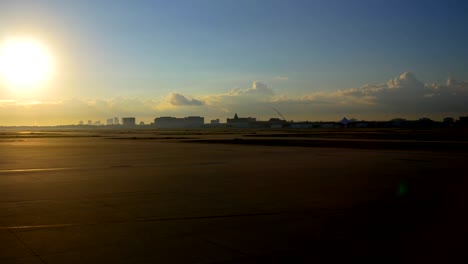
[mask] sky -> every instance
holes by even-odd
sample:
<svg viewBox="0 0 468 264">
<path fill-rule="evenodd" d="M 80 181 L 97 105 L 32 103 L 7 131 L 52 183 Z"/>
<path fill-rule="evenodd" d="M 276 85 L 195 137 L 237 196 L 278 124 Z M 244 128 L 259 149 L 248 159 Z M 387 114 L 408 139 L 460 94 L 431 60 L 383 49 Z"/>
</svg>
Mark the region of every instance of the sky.
<svg viewBox="0 0 468 264">
<path fill-rule="evenodd" d="M 0 41 L 11 36 L 26 36 L 36 39 L 48 47 L 55 61 L 54 77 L 39 87 L 20 93 L 0 81 L 0 125 L 53 125 L 76 124 L 81 120 L 104 120 L 111 117 L 135 116 L 139 122 L 151 123 L 155 117 L 201 115 L 206 120 L 231 117 L 237 112 L 240 117 L 251 116 L 263 120 L 278 116 L 272 107 L 277 109 L 290 121 L 337 121 L 344 117 L 362 120 L 388 120 L 394 118 L 414 119 L 424 117 L 439 120 L 447 116 L 468 116 L 468 1 L 332 0 L 287 1 L 267 0 L 132 1 L 12 0 L 1 0 L 0 5 Z"/>
</svg>

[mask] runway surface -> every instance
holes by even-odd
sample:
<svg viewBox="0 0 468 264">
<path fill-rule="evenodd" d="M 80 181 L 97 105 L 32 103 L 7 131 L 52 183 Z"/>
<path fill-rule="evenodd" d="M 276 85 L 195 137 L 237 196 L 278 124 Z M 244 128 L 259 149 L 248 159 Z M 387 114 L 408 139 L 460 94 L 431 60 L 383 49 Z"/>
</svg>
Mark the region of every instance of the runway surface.
<svg viewBox="0 0 468 264">
<path fill-rule="evenodd" d="M 467 152 L 430 151 L 430 147 L 422 150 L 342 148 L 333 147 L 269 146 L 262 145 L 185 142 L 169 137 L 158 140 L 133 137 L 88 137 L 5 137 L 0 140 L 0 263 L 283 263 L 324 263 L 340 261 L 354 261 L 384 263 L 465 262 L 468 230 L 467 203 Z M 224 139 L 236 137 L 227 134 Z"/>
</svg>

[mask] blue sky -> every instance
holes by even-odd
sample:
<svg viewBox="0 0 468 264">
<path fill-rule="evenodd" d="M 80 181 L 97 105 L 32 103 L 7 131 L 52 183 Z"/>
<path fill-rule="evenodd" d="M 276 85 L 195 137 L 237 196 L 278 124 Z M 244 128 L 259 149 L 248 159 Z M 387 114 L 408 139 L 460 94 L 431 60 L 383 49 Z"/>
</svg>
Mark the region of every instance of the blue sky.
<svg viewBox="0 0 468 264">
<path fill-rule="evenodd" d="M 124 97 L 163 100 L 173 92 L 200 99 L 227 93 L 236 87 L 248 89 L 253 81 L 258 80 L 272 89 L 277 97 L 299 99 L 311 93 L 333 92 L 342 89 L 349 89 L 369 84 L 384 83 L 409 71 L 423 83 L 445 83 L 449 77 L 459 80 L 468 80 L 468 1 L 362 1 L 243 1 L 8 1 L 0 2 L 0 37 L 16 34 L 29 34 L 49 44 L 56 53 L 60 66 L 53 90 L 47 97 L 57 100 L 72 98 L 104 98 Z M 236 109 L 218 113 L 211 109 L 199 113 L 223 117 Z M 167 113 L 181 114 L 195 112 L 193 107 L 178 112 L 173 109 Z"/>
</svg>

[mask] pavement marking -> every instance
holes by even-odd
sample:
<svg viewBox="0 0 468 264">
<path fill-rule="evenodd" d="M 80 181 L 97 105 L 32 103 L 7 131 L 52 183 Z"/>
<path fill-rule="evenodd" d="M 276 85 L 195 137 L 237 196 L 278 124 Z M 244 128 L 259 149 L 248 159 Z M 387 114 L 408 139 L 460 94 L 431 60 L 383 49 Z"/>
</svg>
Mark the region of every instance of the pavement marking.
<svg viewBox="0 0 468 264">
<path fill-rule="evenodd" d="M 77 201 L 86 200 L 101 199 L 119 197 L 136 196 L 155 195 L 159 195 L 163 194 L 162 192 L 148 191 L 143 191 L 121 192 L 111 193 L 107 193 L 91 195 L 82 195 L 78 197 L 65 197 L 54 199 L 34 199 L 20 200 L 0 201 L 0 206 L 4 205 L 13 204 L 31 203 L 50 202 L 60 202 Z M 176 192 L 165 192 L 166 195 L 179 194 Z"/>
<path fill-rule="evenodd" d="M 130 168 L 143 167 L 147 168 L 162 167 L 173 166 L 176 164 L 168 163 L 164 163 L 162 164 L 145 165 L 143 166 L 139 165 L 125 164 L 120 164 L 105 166 L 83 167 L 66 167 L 44 168 L 38 168 L 16 169 L 0 169 L 0 174 L 15 173 L 21 173 L 40 172 L 55 171 L 78 170 L 89 170 L 112 169 L 117 169 L 124 168 L 122 169 Z M 177 164 L 178 167 L 186 167 L 198 166 L 217 165 L 224 164 L 227 162 L 196 162 Z"/>
<path fill-rule="evenodd" d="M 79 226 L 85 226 L 109 224 L 135 223 L 138 222 L 156 222 L 167 221 L 190 220 L 215 219 L 223 218 L 246 217 L 265 216 L 269 216 L 285 214 L 285 212 L 267 212 L 263 213 L 256 213 L 240 214 L 218 215 L 203 216 L 185 217 L 154 218 L 146 218 L 126 220 L 105 221 L 99 222 L 77 223 L 48 224 L 42 225 L 34 225 L 12 226 L 0 226 L 0 230 L 23 230 L 42 229 L 59 228 Z"/>
<path fill-rule="evenodd" d="M 42 168 L 24 169 L 8 169 L 0 170 L 0 173 L 7 173 L 24 172 L 33 172 L 52 171 L 57 171 L 66 170 L 81 169 L 78 167 L 60 167 L 56 168 Z"/>
</svg>

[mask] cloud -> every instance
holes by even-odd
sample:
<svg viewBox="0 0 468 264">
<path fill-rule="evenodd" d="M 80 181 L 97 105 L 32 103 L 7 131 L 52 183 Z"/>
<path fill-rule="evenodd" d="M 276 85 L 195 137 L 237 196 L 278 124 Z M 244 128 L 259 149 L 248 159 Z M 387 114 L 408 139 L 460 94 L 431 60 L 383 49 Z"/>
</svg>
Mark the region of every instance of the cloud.
<svg viewBox="0 0 468 264">
<path fill-rule="evenodd" d="M 426 87 L 431 90 L 434 94 L 439 96 L 450 95 L 456 96 L 457 95 L 467 95 L 468 93 L 468 82 L 466 81 L 460 81 L 449 78 L 446 83 L 447 84 L 426 84 Z"/>
<path fill-rule="evenodd" d="M 272 79 L 279 81 L 287 81 L 290 79 L 286 76 L 276 76 Z"/>
<path fill-rule="evenodd" d="M 4 99 L 0 99 L 0 108 L 11 107 L 11 106 L 20 107 L 25 107 L 35 105 L 49 105 L 60 104 L 60 101 L 56 101 L 44 102 L 36 100 L 20 100 Z"/>
<path fill-rule="evenodd" d="M 220 114 L 227 114 L 231 115 L 235 112 L 242 112 L 246 115 L 253 115 L 264 112 L 265 109 L 271 110 L 270 104 L 276 93 L 264 83 L 255 80 L 249 88 L 235 88 L 226 93 L 207 95 L 202 98 L 206 103 L 206 107 L 210 109 L 213 112 L 217 112 Z"/>
<path fill-rule="evenodd" d="M 134 116 L 151 120 L 154 116 L 161 101 L 149 99 L 117 97 L 112 99 L 74 98 L 56 101 L 26 101 L 6 99 L 0 100 L 0 125 L 30 125 L 35 124 L 42 125 L 75 124 L 82 120 L 101 120 L 112 117 Z"/>
<path fill-rule="evenodd" d="M 294 109 L 295 105 L 304 104 L 309 105 L 313 108 L 323 111 L 325 113 L 351 113 L 365 117 L 386 116 L 394 115 L 403 116 L 433 116 L 452 115 L 456 114 L 465 115 L 468 111 L 468 82 L 450 79 L 444 84 L 426 84 L 416 78 L 414 74 L 410 72 L 405 72 L 399 76 L 391 79 L 384 83 L 374 84 L 367 84 L 357 88 L 352 88 L 326 92 L 316 92 L 297 98 L 280 97 L 275 99 L 277 103 L 288 104 L 290 109 Z"/>
<path fill-rule="evenodd" d="M 366 84 L 360 87 L 328 91 L 320 91 L 308 93 L 297 96 L 291 96 L 287 94 L 278 94 L 264 83 L 257 81 L 253 82 L 251 86 L 246 88 L 234 88 L 223 93 L 202 95 L 195 99 L 190 99 L 179 93 L 170 93 L 166 97 L 154 98 L 134 98 L 118 97 L 105 99 L 93 98 L 74 98 L 55 101 L 24 101 L 5 98 L 0 98 L 0 125 L 14 125 L 33 124 L 48 125 L 77 123 L 81 120 L 103 120 L 112 117 L 134 116 L 147 122 L 158 116 L 168 115 L 181 117 L 191 115 L 200 115 L 208 118 L 221 118 L 230 117 L 237 113 L 241 116 L 252 116 L 262 119 L 276 117 L 276 113 L 272 110 L 272 106 L 276 108 L 289 119 L 298 120 L 338 120 L 344 116 L 362 119 L 372 119 L 383 120 L 397 117 L 410 118 L 428 117 L 438 119 L 448 116 L 456 117 L 468 115 L 468 82 L 449 78 L 445 83 L 425 83 L 408 71 L 385 82 L 373 84 Z"/>
<path fill-rule="evenodd" d="M 200 106 L 204 104 L 204 102 L 199 100 L 193 99 L 190 100 L 185 97 L 184 95 L 177 93 L 171 93 L 166 99 L 169 103 L 175 106 Z"/>
<path fill-rule="evenodd" d="M 414 74 L 406 72 L 398 77 L 390 80 L 386 83 L 374 85 L 367 85 L 357 89 L 351 89 L 343 91 L 346 95 L 361 98 L 368 95 L 376 105 L 376 110 L 381 110 L 397 112 L 418 113 L 433 113 L 467 111 L 468 99 L 468 82 L 461 82 L 449 79 L 445 85 L 439 84 L 425 84 L 417 79 Z"/>
<path fill-rule="evenodd" d="M 0 100 L 0 107 L 4 107 L 12 105 L 14 105 L 18 102 L 15 100 L 8 100 L 2 99 L 4 100 Z"/>
<path fill-rule="evenodd" d="M 246 89 L 236 88 L 232 89 L 228 94 L 230 96 L 240 96 L 244 95 L 249 96 L 272 96 L 274 95 L 274 91 L 267 86 L 267 85 L 263 83 L 258 81 L 254 81 L 251 87 Z"/>
<path fill-rule="evenodd" d="M 346 116 L 353 116 L 365 119 L 386 119 L 396 117 L 415 118 L 425 116 L 430 116 L 434 118 L 440 118 L 447 116 L 467 115 L 468 111 L 468 82 L 450 79 L 444 84 L 427 84 L 421 81 L 411 72 L 404 73 L 383 83 L 367 84 L 359 87 L 330 91 L 320 91 L 292 97 L 286 94 L 277 94 L 264 83 L 255 80 L 249 88 L 235 88 L 226 93 L 207 95 L 202 97 L 205 103 L 204 108 L 209 115 L 230 115 L 236 112 L 244 116 L 255 116 L 265 119 L 276 115 L 271 110 L 271 105 L 277 108 L 291 119 L 310 120 L 332 120 Z"/>
</svg>

